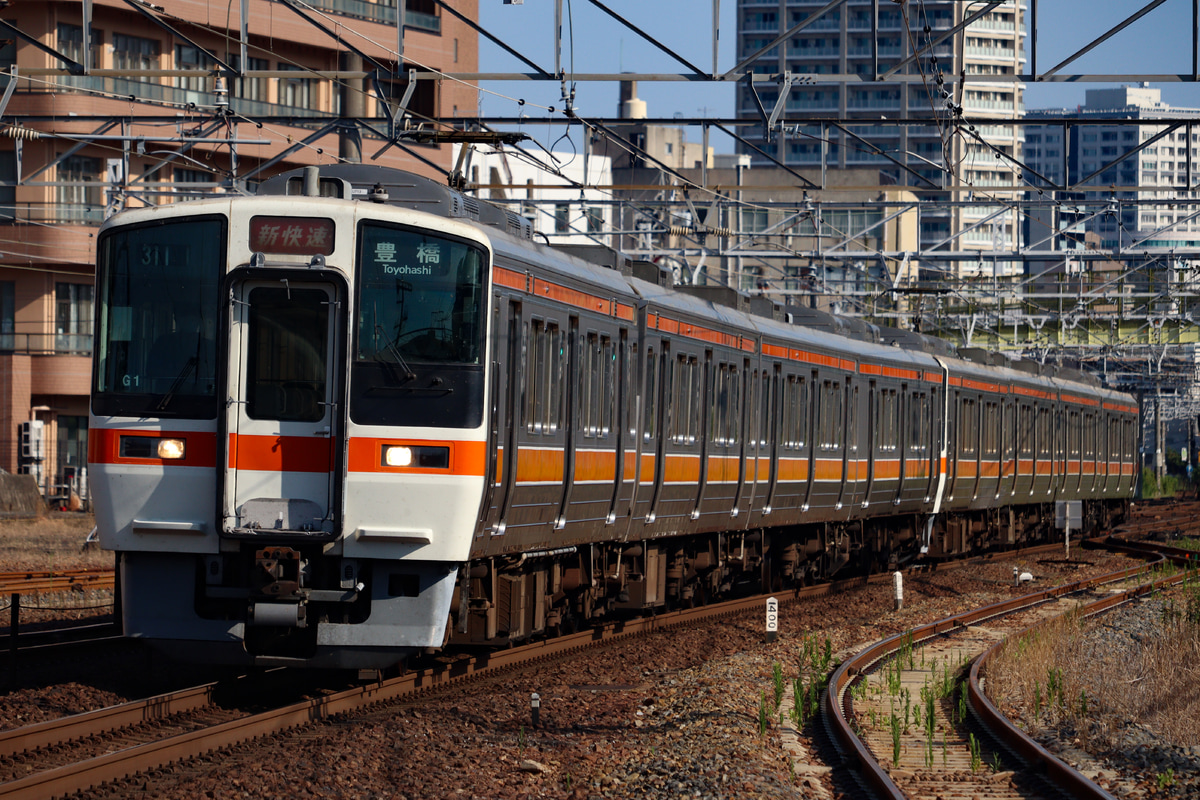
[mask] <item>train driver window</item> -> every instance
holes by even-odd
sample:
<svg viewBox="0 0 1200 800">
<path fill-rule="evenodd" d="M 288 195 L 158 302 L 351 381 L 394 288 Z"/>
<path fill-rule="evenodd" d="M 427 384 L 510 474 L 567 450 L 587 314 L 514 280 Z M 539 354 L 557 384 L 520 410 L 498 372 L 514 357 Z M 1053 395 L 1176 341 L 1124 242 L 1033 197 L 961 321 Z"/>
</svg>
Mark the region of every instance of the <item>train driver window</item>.
<svg viewBox="0 0 1200 800">
<path fill-rule="evenodd" d="M 358 279 L 359 307 L 356 361 L 394 361 L 472 365 L 480 363 L 484 328 L 486 252 L 477 245 L 424 231 L 377 223 L 361 224 Z"/>
<path fill-rule="evenodd" d="M 226 224 L 224 218 L 206 217 L 156 224 L 119 227 L 102 235 L 97 252 L 96 301 L 98 312 L 94 358 L 96 365 L 93 406 L 98 413 L 210 418 L 216 414 L 217 355 L 216 336 L 220 294 L 218 286 L 225 258 Z"/>
</svg>

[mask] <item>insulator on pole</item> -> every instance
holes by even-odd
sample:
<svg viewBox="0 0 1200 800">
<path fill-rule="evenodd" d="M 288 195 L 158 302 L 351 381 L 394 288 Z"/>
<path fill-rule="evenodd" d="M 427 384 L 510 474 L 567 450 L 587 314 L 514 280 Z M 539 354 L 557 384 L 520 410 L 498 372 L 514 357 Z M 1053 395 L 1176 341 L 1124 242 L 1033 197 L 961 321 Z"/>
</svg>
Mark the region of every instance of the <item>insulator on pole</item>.
<svg viewBox="0 0 1200 800">
<path fill-rule="evenodd" d="M 9 124 L 4 128 L 3 135 L 11 139 L 28 140 L 33 140 L 41 138 L 42 132 L 17 125 Z"/>
</svg>

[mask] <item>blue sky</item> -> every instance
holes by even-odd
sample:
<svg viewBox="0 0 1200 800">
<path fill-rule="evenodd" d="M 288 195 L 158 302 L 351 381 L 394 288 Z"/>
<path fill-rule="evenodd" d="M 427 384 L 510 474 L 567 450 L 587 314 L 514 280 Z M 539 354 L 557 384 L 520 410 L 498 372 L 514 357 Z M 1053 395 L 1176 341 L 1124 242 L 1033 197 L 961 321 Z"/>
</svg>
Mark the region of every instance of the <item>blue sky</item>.
<svg viewBox="0 0 1200 800">
<path fill-rule="evenodd" d="M 1168 0 L 1162 5 L 1061 71 L 1069 73 L 1092 73 L 1109 75 L 1191 73 L 1192 0 Z M 585 73 L 643 72 L 682 73 L 686 68 L 585 0 L 563 0 L 563 67 Z M 604 0 L 604 4 L 705 72 L 713 70 L 712 0 Z M 1037 67 L 1043 72 L 1145 5 L 1143 0 L 1039 0 Z M 504 5 L 501 0 L 480 0 L 480 25 L 550 72 L 554 67 L 553 36 L 555 0 L 526 0 L 520 5 Z M 734 87 L 703 83 L 641 83 L 638 96 L 647 101 L 649 116 L 731 116 L 734 102 Z M 488 116 L 517 116 L 534 105 L 562 107 L 559 84 L 524 81 L 489 86 L 501 95 L 481 94 L 482 112 Z M 1070 107 L 1083 102 L 1085 89 L 1117 84 L 1059 84 L 1030 85 L 1026 92 L 1026 108 Z M 575 107 L 581 116 L 615 117 L 618 92 L 614 83 L 581 82 L 576 85 Z M 720 0 L 721 36 L 716 67 L 723 72 L 734 66 L 736 0 Z M 479 69 L 490 72 L 527 72 L 531 69 L 481 36 Z M 1162 83 L 1164 101 L 1172 105 L 1200 107 L 1200 83 Z M 731 150 L 714 141 L 719 151 Z"/>
</svg>

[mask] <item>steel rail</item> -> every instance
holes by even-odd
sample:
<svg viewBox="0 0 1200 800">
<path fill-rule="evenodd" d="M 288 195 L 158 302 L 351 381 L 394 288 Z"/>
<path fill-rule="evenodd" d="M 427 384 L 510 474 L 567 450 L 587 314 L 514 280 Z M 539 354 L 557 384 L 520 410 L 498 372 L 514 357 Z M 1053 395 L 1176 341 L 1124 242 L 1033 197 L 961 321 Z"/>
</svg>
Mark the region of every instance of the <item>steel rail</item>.
<svg viewBox="0 0 1200 800">
<path fill-rule="evenodd" d="M 80 570 L 8 572 L 0 573 L 0 594 L 4 594 L 101 589 L 113 589 L 115 584 L 115 569 L 82 569 Z"/>
<path fill-rule="evenodd" d="M 1002 743 L 1043 773 L 1056 785 L 1063 788 L 1074 798 L 1098 798 L 1113 800 L 1113 796 L 1051 753 L 1003 715 L 985 694 L 980 683 L 981 677 L 985 677 L 988 662 L 1005 642 L 1013 637 L 1006 637 L 972 661 L 967 688 L 968 702 L 978 718 Z M 1162 577 L 1110 595 L 1083 606 L 1080 610 L 1083 616 L 1094 616 L 1148 594 L 1165 586 L 1176 584 L 1185 579 L 1186 573 Z M 1139 542 L 1133 543 L 1109 539 L 1108 544 L 1115 549 L 1147 555 L 1156 553 L 1181 565 L 1195 567 L 1199 562 L 1197 552 L 1166 546 L 1159 548 Z M 1018 638 L 1041 626 L 1045 621 L 1032 625 L 1016 634 Z"/>
<path fill-rule="evenodd" d="M 858 676 L 905 644 L 916 644 L 940 635 L 1002 615 L 1043 603 L 1068 594 L 1085 591 L 1102 584 L 1124 579 L 1149 569 L 1147 565 L 1138 565 L 1111 573 L 1055 587 L 981 607 L 902 632 L 870 645 L 845 662 L 834 672 L 823 700 L 823 708 L 837 744 L 856 762 L 868 787 L 880 796 L 899 800 L 906 797 L 856 732 L 850 721 L 850 700 L 845 691 Z M 1081 790 L 1075 797 L 1107 798 L 1107 794 L 1094 794 Z M 1098 792 L 1103 790 L 1088 781 Z"/>
<path fill-rule="evenodd" d="M 212 704 L 217 683 L 209 683 L 204 685 L 115 706 L 0 732 L 0 756 L 8 757 L 92 735 L 101 734 L 150 721 L 161 720 L 177 714 L 191 711 Z"/>
</svg>

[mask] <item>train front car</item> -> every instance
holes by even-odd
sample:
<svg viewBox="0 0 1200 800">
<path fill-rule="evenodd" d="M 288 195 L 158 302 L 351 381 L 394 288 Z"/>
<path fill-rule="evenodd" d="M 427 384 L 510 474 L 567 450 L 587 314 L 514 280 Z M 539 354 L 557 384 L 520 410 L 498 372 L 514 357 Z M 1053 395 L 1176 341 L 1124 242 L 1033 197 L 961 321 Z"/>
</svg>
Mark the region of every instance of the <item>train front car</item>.
<svg viewBox="0 0 1200 800">
<path fill-rule="evenodd" d="M 417 650 L 442 645 L 459 566 L 467 558 L 484 484 L 487 305 L 490 251 L 478 225 L 351 197 L 367 195 L 348 181 L 308 176 L 277 181 L 272 188 L 311 195 L 216 199 L 122 213 L 101 231 L 97 260 L 98 310 L 90 460 L 101 544 L 119 554 L 124 630 L 177 657 L 208 663 L 374 669 L 391 666 Z"/>
</svg>

